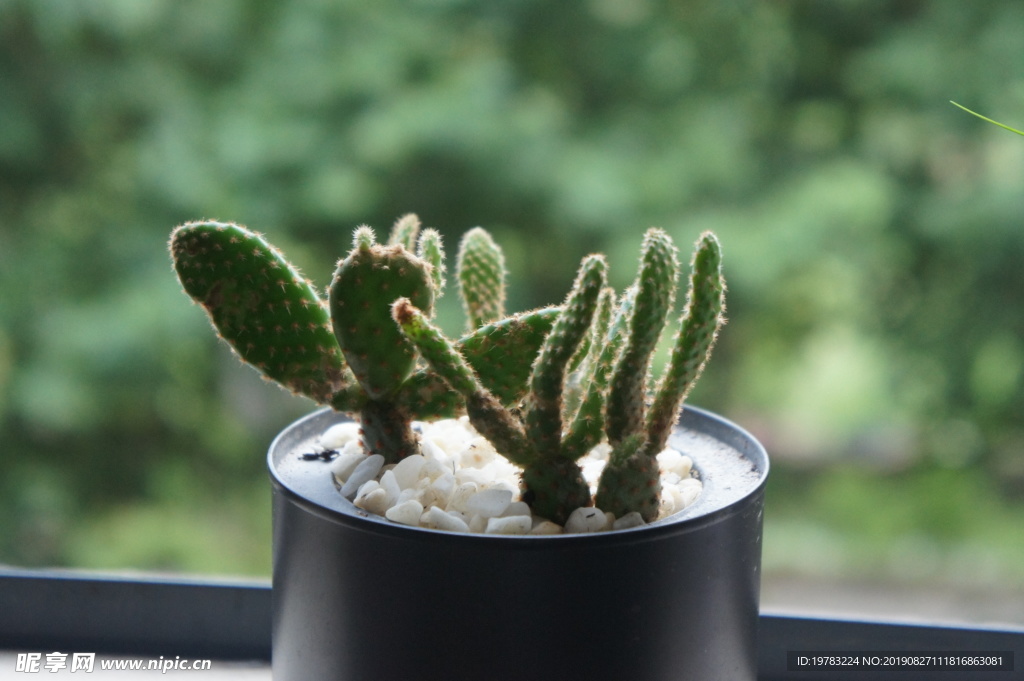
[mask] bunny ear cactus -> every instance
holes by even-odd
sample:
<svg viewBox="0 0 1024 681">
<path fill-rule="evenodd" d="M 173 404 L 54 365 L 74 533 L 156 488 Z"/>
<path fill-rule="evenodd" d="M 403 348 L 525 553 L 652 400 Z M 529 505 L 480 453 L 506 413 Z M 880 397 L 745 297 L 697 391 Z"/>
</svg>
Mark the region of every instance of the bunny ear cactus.
<svg viewBox="0 0 1024 681">
<path fill-rule="evenodd" d="M 656 456 L 664 448 L 686 396 L 697 380 L 710 354 L 724 319 L 724 280 L 721 273 L 721 249 L 716 237 L 707 231 L 698 240 L 692 262 L 687 304 L 674 340 L 670 361 L 657 387 L 650 408 L 646 406 L 647 376 L 650 358 L 658 338 L 650 335 L 656 326 L 659 332 L 670 309 L 665 303 L 672 295 L 659 289 L 675 286 L 675 276 L 667 264 L 675 259 L 674 248 L 665 233 L 652 229 L 647 235 L 630 323 L 630 334 L 616 367 L 608 400 L 607 433 L 614 450 L 599 482 L 596 505 L 619 516 L 636 510 L 648 522 L 658 516 L 660 480 Z M 661 321 L 648 317 L 657 314 Z"/>
<path fill-rule="evenodd" d="M 457 350 L 414 304 L 405 298 L 397 301 L 393 309 L 394 318 L 428 363 L 451 387 L 465 397 L 470 421 L 509 460 L 522 467 L 523 498 L 537 514 L 561 524 L 577 507 L 590 505 L 590 492 L 576 461 L 590 447 L 579 447 L 587 438 L 572 429 L 563 435 L 563 392 L 569 363 L 590 327 L 603 290 L 607 267 L 604 256 L 589 256 L 582 263 L 575 283 L 551 331 L 544 341 L 530 376 L 528 393 L 524 401 L 522 419 L 501 404 L 481 383 L 474 371 Z M 579 429 L 586 419 L 577 419 L 572 427 Z M 566 443 L 575 443 L 575 447 L 565 447 Z"/>
<path fill-rule="evenodd" d="M 261 236 L 238 225 L 208 221 L 187 223 L 173 230 L 170 247 L 174 267 L 186 292 L 206 309 L 218 333 L 244 361 L 259 369 L 265 376 L 296 393 L 359 417 L 365 451 L 382 454 L 392 464 L 419 449 L 410 421 L 456 415 L 465 408 L 462 399 L 435 374 L 416 368 L 416 350 L 390 319 L 391 302 L 405 296 L 429 313 L 442 288 L 444 255 L 439 234 L 432 229 L 420 230 L 419 220 L 411 214 L 398 220 L 386 245 L 378 244 L 370 227 L 357 228 L 352 250 L 339 264 L 329 290 L 329 303 L 321 300 L 312 284 Z M 558 314 L 556 307 L 489 323 L 458 341 L 458 347 L 505 404 L 521 400 L 532 361 Z M 499 347 L 507 349 L 500 368 L 493 367 L 493 351 Z M 409 250 L 418 243 L 416 256 Z"/>
</svg>

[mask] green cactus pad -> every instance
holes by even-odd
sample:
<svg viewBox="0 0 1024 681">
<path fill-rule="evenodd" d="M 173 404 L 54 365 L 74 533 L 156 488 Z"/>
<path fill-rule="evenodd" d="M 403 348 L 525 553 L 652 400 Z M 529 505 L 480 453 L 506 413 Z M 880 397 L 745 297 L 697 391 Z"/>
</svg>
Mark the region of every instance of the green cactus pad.
<svg viewBox="0 0 1024 681">
<path fill-rule="evenodd" d="M 664 448 L 686 397 L 698 379 L 710 355 L 719 330 L 724 322 L 725 286 L 721 271 L 721 251 L 719 243 L 713 233 L 705 232 L 698 240 L 692 261 L 687 307 L 683 315 L 674 343 L 669 365 L 656 390 L 655 397 L 647 416 L 646 428 L 648 441 L 655 452 Z"/>
<path fill-rule="evenodd" d="M 639 512 L 643 519 L 648 522 L 654 520 L 659 513 L 661 491 L 660 472 L 657 460 L 651 453 L 642 436 L 633 435 L 628 437 L 615 448 L 608 464 L 602 472 L 599 482 L 595 502 L 597 507 L 618 517 L 634 511 Z"/>
<path fill-rule="evenodd" d="M 428 313 L 432 311 L 434 295 L 428 265 L 399 245 L 382 246 L 372 242 L 372 233 L 364 227 L 356 232 L 354 249 L 338 266 L 329 290 L 330 310 L 334 331 L 346 360 L 360 384 L 371 399 L 378 400 L 393 395 L 414 369 L 416 356 L 415 349 L 395 325 L 391 317 L 391 304 L 400 297 L 407 297 L 420 309 Z"/>
<path fill-rule="evenodd" d="M 505 287 L 506 272 L 503 252 L 485 229 L 478 227 L 467 231 L 460 243 L 456 266 L 461 295 L 467 316 L 467 323 L 470 331 L 478 327 L 499 319 L 504 315 Z"/>
<path fill-rule="evenodd" d="M 219 334 L 245 362 L 257 368 L 268 378 L 295 392 L 309 397 L 321 403 L 327 403 L 335 393 L 347 387 L 350 381 L 338 343 L 332 333 L 328 313 L 311 284 L 274 248 L 261 237 L 239 225 L 207 221 L 184 224 L 173 231 L 169 245 L 174 267 L 186 292 L 206 310 Z"/>
<path fill-rule="evenodd" d="M 555 306 L 515 315 L 483 326 L 458 341 L 459 350 L 476 372 L 482 384 L 505 405 L 514 405 L 524 396 L 533 365 L 544 340 L 550 332 L 562 308 Z"/>
<path fill-rule="evenodd" d="M 644 424 L 645 403 L 650 359 L 672 308 L 676 286 L 678 263 L 675 247 L 670 238 L 663 230 L 652 228 L 644 236 L 640 270 L 635 284 L 636 292 L 627 340 L 615 367 L 607 400 L 607 433 L 610 441 L 615 444 L 632 434 L 641 432 Z"/>
<path fill-rule="evenodd" d="M 544 339 L 549 332 L 561 308 L 551 307 L 517 315 L 484 326 L 456 341 L 456 347 L 476 373 L 483 387 L 494 395 L 504 406 L 515 406 L 524 397 L 532 364 Z M 408 378 L 394 398 L 398 406 L 415 419 L 451 418 L 466 412 L 463 397 L 451 389 L 445 381 L 429 368 L 421 368 Z"/>
</svg>

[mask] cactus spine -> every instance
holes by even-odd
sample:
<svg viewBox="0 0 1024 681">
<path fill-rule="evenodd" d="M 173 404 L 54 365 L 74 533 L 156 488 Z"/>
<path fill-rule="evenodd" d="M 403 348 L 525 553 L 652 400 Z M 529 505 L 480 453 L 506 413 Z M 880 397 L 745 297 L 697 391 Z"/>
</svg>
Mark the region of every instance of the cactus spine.
<svg viewBox="0 0 1024 681">
<path fill-rule="evenodd" d="M 697 242 L 692 262 L 687 304 L 674 341 L 670 362 L 658 386 L 650 410 L 646 409 L 646 377 L 653 345 L 642 353 L 630 355 L 640 325 L 649 330 L 653 325 L 650 319 L 637 319 L 656 306 L 642 306 L 645 281 L 655 260 L 666 261 L 662 257 L 650 259 L 647 254 L 655 248 L 665 252 L 666 244 L 674 250 L 667 236 L 659 230 L 650 230 L 644 244 L 653 244 L 651 249 L 645 248 L 638 280 L 635 306 L 631 318 L 631 334 L 616 369 L 608 404 L 608 434 L 614 450 L 599 482 L 596 502 L 599 507 L 618 515 L 637 510 L 648 522 L 658 515 L 660 480 L 656 456 L 664 447 L 686 395 L 697 380 L 710 354 L 719 329 L 724 322 L 724 281 L 721 274 L 721 251 L 717 239 L 708 231 Z M 614 405 L 623 403 L 611 401 L 616 389 L 636 391 L 633 381 L 626 374 L 639 372 L 643 378 L 638 399 L 627 420 L 613 416 Z M 669 308 L 658 305 L 657 312 L 667 316 Z M 674 273 L 671 284 L 674 288 Z"/>
<path fill-rule="evenodd" d="M 396 298 L 407 297 L 429 312 L 443 285 L 444 254 L 438 232 L 428 229 L 419 234 L 420 222 L 413 214 L 397 221 L 386 246 L 377 243 L 369 226 L 356 229 L 350 254 L 340 261 L 329 289 L 329 303 L 321 300 L 314 287 L 262 237 L 236 224 L 192 221 L 173 230 L 170 247 L 174 267 L 186 292 L 206 310 L 219 334 L 243 360 L 257 368 L 267 377 L 294 392 L 360 418 L 365 450 L 382 454 L 392 463 L 415 451 L 417 443 L 409 421 L 456 415 L 465 410 L 464 400 L 437 375 L 416 366 L 416 351 L 392 321 L 389 307 Z M 515 403 L 523 396 L 532 361 L 557 316 L 556 307 L 489 323 L 459 340 L 456 346 L 474 366 L 480 366 L 484 384 L 495 391 L 502 403 Z M 493 360 L 496 347 L 507 350 L 499 368 Z M 410 251 L 419 236 L 416 256 Z"/>
</svg>

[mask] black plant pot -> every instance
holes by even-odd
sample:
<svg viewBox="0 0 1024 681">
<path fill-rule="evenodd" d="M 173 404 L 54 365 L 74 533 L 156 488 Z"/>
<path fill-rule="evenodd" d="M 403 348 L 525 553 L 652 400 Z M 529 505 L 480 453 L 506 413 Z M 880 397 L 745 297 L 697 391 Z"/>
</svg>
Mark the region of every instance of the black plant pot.
<svg viewBox="0 0 1024 681">
<path fill-rule="evenodd" d="M 275 681 L 400 681 L 520 681 L 524 679 L 570 681 L 753 681 L 756 677 L 756 634 L 759 599 L 763 496 L 769 461 L 763 447 L 745 431 L 713 414 L 687 406 L 670 444 L 691 456 L 705 486 L 700 498 L 683 512 L 641 528 L 596 534 L 518 537 L 459 534 L 399 526 L 358 509 L 338 494 L 325 463 L 303 459 L 321 432 L 345 417 L 323 410 L 295 422 L 279 435 L 270 448 L 269 467 L 274 489 L 273 592 L 273 673 Z"/>
</svg>

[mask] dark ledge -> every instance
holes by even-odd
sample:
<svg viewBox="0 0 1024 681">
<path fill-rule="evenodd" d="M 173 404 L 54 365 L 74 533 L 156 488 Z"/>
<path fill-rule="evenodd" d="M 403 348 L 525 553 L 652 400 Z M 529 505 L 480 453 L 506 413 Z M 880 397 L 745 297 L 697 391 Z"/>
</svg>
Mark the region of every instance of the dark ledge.
<svg viewBox="0 0 1024 681">
<path fill-rule="evenodd" d="M 265 580 L 248 582 L 145 575 L 100 575 L 69 571 L 0 568 L 0 650 L 76 650 L 118 655 L 179 656 L 225 660 L 269 660 L 271 651 L 271 588 Z M 1016 671 L 969 670 L 951 673 L 960 681 L 998 681 L 1013 679 L 1024 669 L 1024 628 L 979 628 L 811 618 L 762 614 L 760 624 L 759 680 L 765 681 L 866 681 L 896 678 L 905 681 L 935 679 L 936 671 L 789 671 L 787 663 L 788 651 L 848 652 L 863 651 L 931 651 L 936 653 L 998 651 L 1013 652 Z"/>
</svg>

